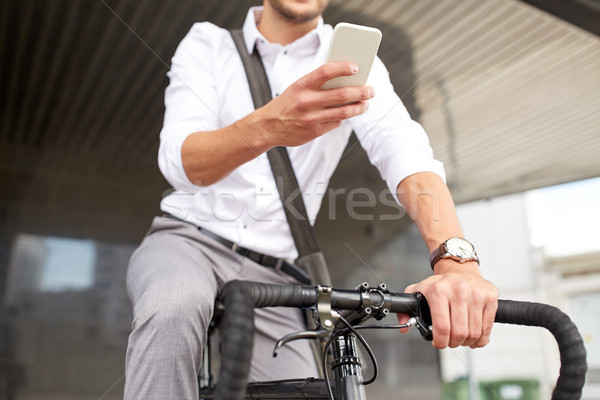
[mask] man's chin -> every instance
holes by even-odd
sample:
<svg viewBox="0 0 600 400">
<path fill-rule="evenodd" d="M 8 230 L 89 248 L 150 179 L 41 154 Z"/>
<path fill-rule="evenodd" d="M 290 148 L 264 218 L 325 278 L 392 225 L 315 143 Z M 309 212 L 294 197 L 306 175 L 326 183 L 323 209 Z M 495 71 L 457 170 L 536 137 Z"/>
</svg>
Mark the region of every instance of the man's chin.
<svg viewBox="0 0 600 400">
<path fill-rule="evenodd" d="M 284 0 L 270 0 L 272 8 L 288 21 L 293 23 L 300 24 L 311 21 L 321 16 L 329 1 L 312 1 L 308 0 L 301 2 L 297 2 L 291 3 Z"/>
</svg>

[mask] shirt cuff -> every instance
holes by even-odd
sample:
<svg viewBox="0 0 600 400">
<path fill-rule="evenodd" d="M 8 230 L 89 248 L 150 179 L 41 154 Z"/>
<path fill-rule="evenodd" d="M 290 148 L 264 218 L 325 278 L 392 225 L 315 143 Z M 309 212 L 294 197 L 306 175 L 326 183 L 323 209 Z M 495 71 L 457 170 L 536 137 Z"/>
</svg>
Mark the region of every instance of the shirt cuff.
<svg viewBox="0 0 600 400">
<path fill-rule="evenodd" d="M 187 176 L 184 169 L 182 160 L 181 151 L 183 143 L 189 135 L 199 130 L 196 124 L 188 123 L 178 123 L 180 124 L 171 125 L 162 129 L 160 136 L 161 140 L 159 149 L 158 160 L 159 168 L 165 178 L 175 189 L 184 191 L 190 193 L 194 193 L 201 189 L 200 187 L 192 183 Z"/>
<path fill-rule="evenodd" d="M 389 189 L 397 203 L 402 206 L 398 199 L 397 192 L 398 185 L 406 178 L 411 175 L 422 172 L 431 172 L 437 174 L 446 183 L 446 176 L 443 163 L 435 159 L 428 155 L 424 155 L 423 157 L 418 157 L 412 158 L 410 165 L 405 162 L 402 162 L 402 157 L 396 157 L 390 160 L 390 164 L 388 167 L 388 172 L 385 180 Z"/>
</svg>

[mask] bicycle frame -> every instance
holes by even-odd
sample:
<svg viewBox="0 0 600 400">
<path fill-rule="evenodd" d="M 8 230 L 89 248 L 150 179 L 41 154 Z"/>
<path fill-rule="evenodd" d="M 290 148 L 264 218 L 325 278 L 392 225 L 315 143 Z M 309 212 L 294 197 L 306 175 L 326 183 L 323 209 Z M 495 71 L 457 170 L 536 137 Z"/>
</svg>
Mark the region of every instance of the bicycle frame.
<svg viewBox="0 0 600 400">
<path fill-rule="evenodd" d="M 363 362 L 359 355 L 355 336 L 351 333 L 338 336 L 332 344 L 333 361 L 331 366 L 334 376 L 334 380 L 331 385 L 338 399 L 344 399 L 367 400 L 363 382 L 362 370 Z M 249 383 L 246 392 L 247 398 L 276 399 L 322 399 L 329 399 L 328 393 L 324 391 L 325 383 L 323 379 L 308 378 L 304 381 L 290 380 Z M 199 384 L 201 391 L 201 399 L 210 399 L 214 398 L 211 391 L 214 383 L 211 367 L 211 352 L 212 348 L 211 335 L 209 335 L 203 354 L 202 364 L 199 376 Z M 204 391 L 202 389 L 209 389 Z"/>
</svg>

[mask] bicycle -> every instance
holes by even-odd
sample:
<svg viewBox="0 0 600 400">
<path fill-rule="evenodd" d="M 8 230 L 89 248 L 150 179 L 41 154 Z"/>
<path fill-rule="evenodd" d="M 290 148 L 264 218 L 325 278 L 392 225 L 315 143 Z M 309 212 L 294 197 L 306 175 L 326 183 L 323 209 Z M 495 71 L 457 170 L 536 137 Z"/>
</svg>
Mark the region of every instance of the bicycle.
<svg viewBox="0 0 600 400">
<path fill-rule="evenodd" d="M 218 310 L 222 315 L 222 357 L 218 381 L 215 385 L 210 371 L 209 358 L 205 352 L 203 371 L 200 375 L 200 399 L 350 399 L 361 400 L 366 399 L 364 386 L 374 381 L 377 375 L 377 366 L 370 348 L 358 330 L 387 327 L 394 329 L 416 327 L 425 340 L 432 340 L 431 318 L 426 299 L 420 294 L 391 293 L 383 283 L 374 288 L 364 282 L 354 290 L 343 290 L 320 286 L 286 285 L 277 285 L 252 282 L 234 281 L 226 284 L 222 291 L 222 306 Z M 252 348 L 253 320 L 253 308 L 277 306 L 313 309 L 319 329 L 289 334 L 278 341 L 274 350 L 274 356 L 280 347 L 293 340 L 326 338 L 321 366 L 327 372 L 327 359 L 332 370 L 333 382 L 325 371 L 323 379 L 313 378 L 247 383 Z M 557 308 L 545 304 L 504 300 L 500 300 L 495 322 L 547 328 L 554 335 L 559 347 L 561 363 L 560 374 L 552 395 L 553 400 L 580 400 L 587 370 L 586 353 L 581 336 L 570 318 Z M 409 314 L 410 318 L 407 324 L 383 325 L 366 325 L 362 323 L 372 318 L 380 320 L 393 313 Z M 362 376 L 362 361 L 357 351 L 357 340 L 362 343 L 373 363 L 373 377 L 365 381 Z M 226 354 L 236 354 L 236 360 L 228 358 Z"/>
</svg>

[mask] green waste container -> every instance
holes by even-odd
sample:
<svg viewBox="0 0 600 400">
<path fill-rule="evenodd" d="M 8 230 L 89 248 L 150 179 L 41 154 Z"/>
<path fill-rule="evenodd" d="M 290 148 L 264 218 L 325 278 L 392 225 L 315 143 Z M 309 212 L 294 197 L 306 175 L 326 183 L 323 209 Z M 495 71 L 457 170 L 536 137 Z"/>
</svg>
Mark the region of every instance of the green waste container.
<svg viewBox="0 0 600 400">
<path fill-rule="evenodd" d="M 481 393 L 481 400 L 540 400 L 539 383 L 536 379 L 506 379 L 502 380 L 480 383 Z"/>
<path fill-rule="evenodd" d="M 539 387 L 539 382 L 534 379 L 504 379 L 502 380 L 479 382 L 480 396 L 480 400 L 540 400 Z M 464 378 L 460 378 L 453 382 L 444 382 L 442 385 L 442 400 L 470 400 L 469 386 L 468 379 Z"/>
<path fill-rule="evenodd" d="M 460 378 L 452 382 L 442 382 L 442 400 L 469 400 L 469 384 L 467 378 Z"/>
</svg>

